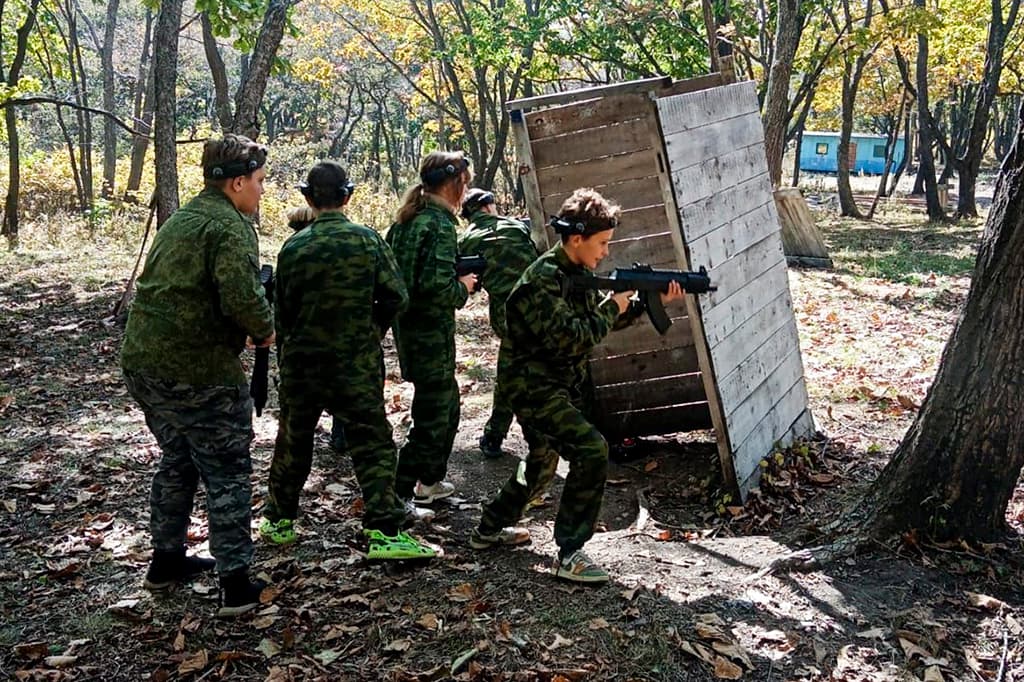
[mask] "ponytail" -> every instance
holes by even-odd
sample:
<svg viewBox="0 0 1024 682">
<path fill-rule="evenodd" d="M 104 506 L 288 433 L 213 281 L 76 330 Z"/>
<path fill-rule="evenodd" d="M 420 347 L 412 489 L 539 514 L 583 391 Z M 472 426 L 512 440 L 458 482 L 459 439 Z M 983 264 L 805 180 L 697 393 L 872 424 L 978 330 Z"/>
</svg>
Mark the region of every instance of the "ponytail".
<svg viewBox="0 0 1024 682">
<path fill-rule="evenodd" d="M 395 217 L 395 223 L 402 224 L 411 221 L 416 215 L 425 205 L 424 187 L 422 183 L 417 183 L 408 189 L 403 196 L 400 208 L 398 210 Z"/>
</svg>

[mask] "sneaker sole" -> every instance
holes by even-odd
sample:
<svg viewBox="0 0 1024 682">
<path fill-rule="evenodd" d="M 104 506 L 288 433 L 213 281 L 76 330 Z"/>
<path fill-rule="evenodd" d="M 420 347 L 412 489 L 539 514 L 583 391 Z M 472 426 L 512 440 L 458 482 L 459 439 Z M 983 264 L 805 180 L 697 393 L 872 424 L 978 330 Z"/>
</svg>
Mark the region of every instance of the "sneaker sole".
<svg viewBox="0 0 1024 682">
<path fill-rule="evenodd" d="M 260 605 L 259 603 L 252 603 L 234 607 L 222 607 L 217 611 L 216 618 L 233 618 L 257 609 Z"/>
<path fill-rule="evenodd" d="M 274 539 L 270 536 L 265 535 L 261 533 L 259 536 L 261 540 L 267 544 L 275 546 L 286 546 L 294 544 L 299 540 L 297 536 L 293 538 L 283 541 L 279 541 Z"/>
<path fill-rule="evenodd" d="M 526 537 L 525 539 L 515 542 L 510 542 L 498 540 L 492 541 L 487 541 L 480 539 L 476 539 L 471 536 L 469 541 L 469 545 L 472 549 L 479 550 L 484 550 L 499 546 L 515 547 L 532 543 L 532 537 Z"/>
<path fill-rule="evenodd" d="M 559 567 L 554 573 L 555 577 L 558 578 L 574 582 L 592 584 L 609 582 L 610 578 L 610 575 L 592 576 L 574 574 Z"/>
<path fill-rule="evenodd" d="M 420 553 L 377 555 L 371 552 L 367 554 L 367 559 L 373 561 L 406 560 L 424 560 L 436 558 L 436 553 L 432 552 L 428 554 Z"/>
<path fill-rule="evenodd" d="M 449 492 L 439 493 L 424 497 L 414 496 L 414 503 L 423 504 L 429 504 L 441 499 L 443 499 L 454 495 L 455 491 L 454 490 Z"/>
</svg>

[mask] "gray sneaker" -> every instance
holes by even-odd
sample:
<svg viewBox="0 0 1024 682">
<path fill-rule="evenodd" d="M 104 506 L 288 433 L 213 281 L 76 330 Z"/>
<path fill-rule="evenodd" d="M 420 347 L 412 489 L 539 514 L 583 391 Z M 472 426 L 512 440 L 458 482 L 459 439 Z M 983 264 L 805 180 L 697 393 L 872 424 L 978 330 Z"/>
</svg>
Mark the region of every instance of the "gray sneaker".
<svg viewBox="0 0 1024 682">
<path fill-rule="evenodd" d="M 487 549 L 499 545 L 515 546 L 525 544 L 531 542 L 531 537 L 528 529 L 521 527 L 505 527 L 492 534 L 484 534 L 477 528 L 472 531 L 470 537 L 469 544 L 473 549 L 480 550 Z"/>
<path fill-rule="evenodd" d="M 435 512 L 430 509 L 419 507 L 411 500 L 406 500 L 403 502 L 406 515 L 406 521 L 411 524 L 420 523 L 420 522 L 427 523 L 431 522 L 435 516 Z"/>
</svg>

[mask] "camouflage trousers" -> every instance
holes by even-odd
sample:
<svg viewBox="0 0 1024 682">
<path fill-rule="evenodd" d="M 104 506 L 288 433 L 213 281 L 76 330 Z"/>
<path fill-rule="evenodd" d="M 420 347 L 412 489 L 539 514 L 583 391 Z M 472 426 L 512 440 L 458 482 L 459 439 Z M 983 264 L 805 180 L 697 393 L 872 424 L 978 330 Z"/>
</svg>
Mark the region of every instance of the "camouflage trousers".
<svg viewBox="0 0 1024 682">
<path fill-rule="evenodd" d="M 586 415 L 585 401 L 582 395 L 561 388 L 549 391 L 513 384 L 512 404 L 529 446 L 525 466 L 516 471 L 492 500 L 484 505 L 479 528 L 483 534 L 493 533 L 506 526 L 515 525 L 524 514 L 527 503 L 546 489 L 555 474 L 559 456 L 567 460 L 569 468 L 555 521 L 554 537 L 563 557 L 580 548 L 592 537 L 600 511 L 607 474 L 608 444 Z"/>
<path fill-rule="evenodd" d="M 251 503 L 252 499 L 250 446 L 252 439 L 252 401 L 247 386 L 195 386 L 125 371 L 124 378 L 129 391 L 142 408 L 149 428 L 163 452 L 153 478 L 150 496 L 150 527 L 153 549 L 164 551 L 178 551 L 184 546 L 195 495 L 200 478 L 206 488 L 210 551 L 216 560 L 218 572 L 223 575 L 247 569 L 254 555 L 251 534 Z"/>
<path fill-rule="evenodd" d="M 417 479 L 428 486 L 444 479 L 447 473 L 447 466 L 458 428 L 460 416 L 460 398 L 459 389 L 453 369 L 439 380 L 427 380 L 414 381 L 414 396 L 411 410 L 412 424 L 406 443 L 400 451 L 394 490 L 401 499 L 411 499 Z"/>
<path fill-rule="evenodd" d="M 501 379 L 503 375 L 507 375 L 508 369 L 508 350 L 503 342 L 498 352 L 497 367 L 497 374 L 493 391 L 491 414 L 484 428 L 484 435 L 493 442 L 499 443 L 504 440 L 511 426 L 514 415 L 509 400 L 507 381 Z"/>
<path fill-rule="evenodd" d="M 386 417 L 382 386 L 366 387 L 359 391 L 343 388 L 328 395 L 317 396 L 313 387 L 282 382 L 279 393 L 280 408 L 278 432 L 268 480 L 268 495 L 264 516 L 272 521 L 297 518 L 300 493 L 311 471 L 315 430 L 324 408 L 333 415 L 337 423 L 343 424 L 348 454 L 362 492 L 364 504 L 364 528 L 380 530 L 388 535 L 396 535 L 405 519 L 405 509 L 397 503 L 394 487 L 396 455 L 391 426 Z"/>
</svg>

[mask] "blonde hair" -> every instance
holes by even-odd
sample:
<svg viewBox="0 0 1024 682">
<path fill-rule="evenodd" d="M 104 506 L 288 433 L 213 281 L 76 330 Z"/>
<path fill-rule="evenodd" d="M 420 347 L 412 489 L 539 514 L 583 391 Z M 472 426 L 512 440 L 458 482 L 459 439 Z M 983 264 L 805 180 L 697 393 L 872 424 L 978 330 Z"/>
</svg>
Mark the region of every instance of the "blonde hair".
<svg viewBox="0 0 1024 682">
<path fill-rule="evenodd" d="M 435 193 L 446 184 L 457 183 L 461 188 L 469 185 L 472 181 L 472 174 L 469 170 L 469 161 L 461 151 L 433 151 L 423 158 L 419 170 L 420 181 L 408 189 L 403 196 L 395 218 L 396 223 L 408 223 L 421 211 L 425 204 L 425 195 Z"/>
</svg>

